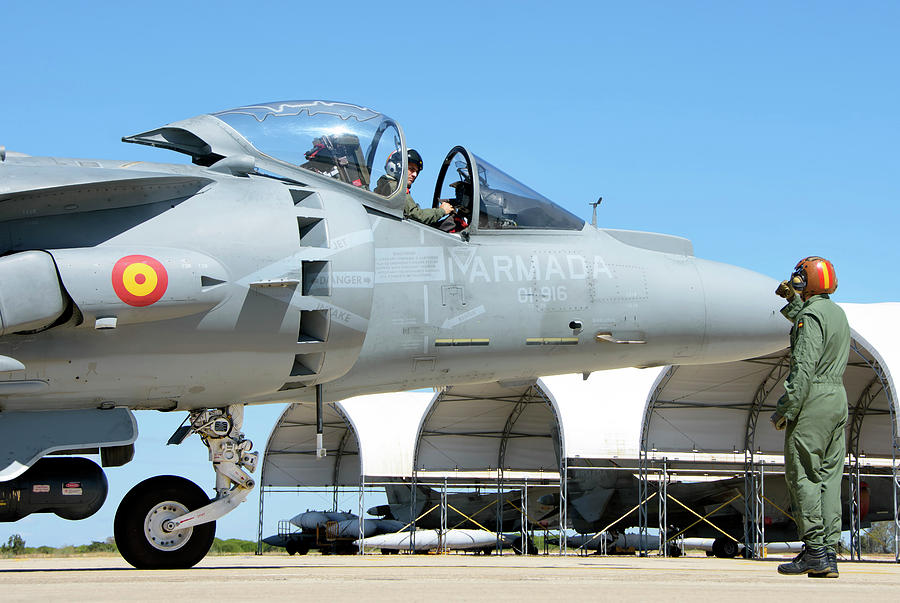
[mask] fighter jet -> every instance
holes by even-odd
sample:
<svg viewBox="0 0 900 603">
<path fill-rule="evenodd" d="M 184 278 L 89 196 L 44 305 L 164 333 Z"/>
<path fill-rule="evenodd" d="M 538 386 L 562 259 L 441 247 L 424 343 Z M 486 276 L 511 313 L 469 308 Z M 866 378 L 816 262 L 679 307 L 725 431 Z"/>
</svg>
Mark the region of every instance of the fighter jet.
<svg viewBox="0 0 900 603">
<path fill-rule="evenodd" d="M 667 519 L 670 537 L 680 533 L 684 537 L 712 539 L 710 552 L 718 557 L 734 557 L 739 554 L 744 537 L 745 522 L 744 477 L 704 482 L 685 482 L 668 484 L 667 493 L 673 498 L 667 505 Z M 601 537 L 595 537 L 596 532 L 609 528 L 610 533 L 621 534 L 628 528 L 638 527 L 638 514 L 633 509 L 639 499 L 638 478 L 629 472 L 610 469 L 570 469 L 571 480 L 567 491 L 568 501 L 567 516 L 575 531 L 589 537 L 570 541 L 574 545 L 597 550 Z M 764 478 L 765 506 L 764 518 L 766 540 L 774 542 L 798 541 L 795 523 L 790 515 L 791 507 L 785 479 L 780 475 L 769 475 Z M 861 527 L 869 527 L 872 522 L 890 520 L 893 516 L 893 496 L 890 476 L 866 478 L 860 485 L 860 507 Z M 558 520 L 559 494 L 546 494 L 539 499 L 540 504 L 529 506 L 529 512 Z M 849 482 L 845 476 L 842 487 L 842 530 L 850 530 Z M 656 511 L 648 513 L 648 527 L 660 527 Z M 698 519 L 694 512 L 706 517 L 710 523 Z M 676 500 L 691 508 L 695 512 L 689 511 Z M 657 488 L 651 483 L 650 493 Z"/>
<path fill-rule="evenodd" d="M 504 491 L 498 496 L 497 492 L 479 492 L 451 493 L 442 498 L 441 492 L 427 486 L 419 485 L 415 486 L 415 498 L 411 487 L 406 485 L 386 485 L 385 489 L 388 504 L 373 507 L 366 511 L 369 515 L 412 525 L 419 529 L 479 529 L 492 532 L 517 532 L 505 538 L 517 554 L 525 550 L 530 552 L 537 551 L 534 543 L 527 539 L 523 547 L 522 530 L 523 509 L 527 509 L 527 505 L 523 506 L 521 490 Z M 534 489 L 528 500 L 534 503 L 545 492 L 541 489 Z M 446 503 L 446 516 L 442 519 L 441 507 Z"/>
<path fill-rule="evenodd" d="M 105 467 L 129 462 L 137 432 L 132 410 L 187 411 L 188 417 L 169 442 L 197 433 L 207 446 L 216 475 L 214 500 L 198 486 L 177 476 L 159 476 L 140 483 L 122 499 L 113 532 L 124 559 L 138 568 L 188 568 L 204 557 L 212 544 L 216 520 L 244 500 L 255 485 L 256 452 L 241 432 L 244 404 L 335 400 L 354 395 L 452 384 L 531 379 L 538 376 L 633 366 L 722 362 L 766 354 L 786 346 L 788 323 L 778 315 L 774 280 L 744 269 L 694 257 L 691 242 L 677 236 L 597 228 L 557 205 L 462 146 L 453 147 L 439 167 L 431 206 L 448 199 L 456 208 L 451 227 L 433 227 L 403 218 L 408 160 L 404 131 L 393 118 L 357 105 L 323 101 L 286 101 L 252 105 L 189 118 L 122 139 L 187 155 L 191 164 L 42 157 L 0 151 L 0 437 L 4 442 L 0 480 L 14 480 L 47 453 L 99 451 Z M 97 481 L 72 471 L 70 493 Z M 26 478 L 25 489 L 50 487 L 39 479 Z M 68 489 L 49 488 L 48 497 L 63 500 Z"/>
<path fill-rule="evenodd" d="M 323 554 L 353 554 L 359 549 L 353 542 L 360 538 L 361 530 L 364 538 L 393 533 L 402 532 L 406 527 L 402 522 L 386 519 L 364 518 L 361 527 L 359 515 L 348 512 L 320 511 L 305 511 L 287 521 L 280 521 L 277 534 L 264 538 L 263 542 L 275 546 L 285 548 L 290 555 L 298 554 L 303 555 L 314 549 L 320 550 Z"/>
<path fill-rule="evenodd" d="M 498 496 L 497 492 L 477 493 L 449 493 L 446 498 L 447 510 L 446 527 L 481 528 L 493 531 L 521 529 L 521 492 L 516 491 L 503 492 L 499 498 L 500 513 L 498 517 Z M 416 528 L 429 529 L 443 528 L 440 507 L 443 501 L 441 492 L 426 486 L 416 485 L 415 500 L 413 500 L 411 487 L 404 485 L 387 485 L 385 489 L 389 504 L 372 507 L 367 511 L 369 515 L 409 523 L 415 522 Z"/>
</svg>

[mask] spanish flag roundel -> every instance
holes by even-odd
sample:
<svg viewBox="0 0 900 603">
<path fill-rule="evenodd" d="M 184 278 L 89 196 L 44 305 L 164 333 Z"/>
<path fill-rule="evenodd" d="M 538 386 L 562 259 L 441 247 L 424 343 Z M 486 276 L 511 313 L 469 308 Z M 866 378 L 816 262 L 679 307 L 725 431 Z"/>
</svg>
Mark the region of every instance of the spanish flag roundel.
<svg viewBox="0 0 900 603">
<path fill-rule="evenodd" d="M 151 305 L 160 299 L 165 293 L 168 283 L 168 276 L 165 267 L 157 260 L 148 256 L 140 255 L 131 255 L 119 259 L 113 267 L 111 279 L 114 290 L 118 297 L 128 305 L 139 307 Z"/>
</svg>

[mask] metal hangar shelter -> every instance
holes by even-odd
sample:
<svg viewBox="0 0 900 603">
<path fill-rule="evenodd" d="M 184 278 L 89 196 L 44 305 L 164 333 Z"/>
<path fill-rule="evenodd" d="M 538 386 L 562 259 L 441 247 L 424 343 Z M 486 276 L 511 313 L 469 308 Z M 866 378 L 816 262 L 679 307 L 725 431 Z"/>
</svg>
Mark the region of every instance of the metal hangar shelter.
<svg viewBox="0 0 900 603">
<path fill-rule="evenodd" d="M 783 434 L 772 429 L 768 420 L 789 370 L 788 349 L 768 356 L 724 364 L 627 369 L 548 377 L 520 382 L 453 386 L 437 392 L 409 392 L 356 397 L 327 406 L 325 435 L 328 457 L 321 461 L 315 455 L 315 407 L 294 404 L 285 411 L 269 438 L 261 480 L 263 491 L 301 487 L 360 487 L 393 481 L 487 486 L 559 485 L 564 499 L 567 470 L 571 468 L 611 467 L 640 474 L 645 487 L 651 474 L 666 482 L 666 471 L 725 475 L 745 474 L 749 493 L 762 482 L 762 471 L 783 471 Z M 896 411 L 894 375 L 900 373 L 900 353 L 896 324 L 900 303 L 842 304 L 851 324 L 852 346 L 845 378 L 849 404 L 848 449 L 853 501 L 858 499 L 860 477 L 868 472 L 892 476 L 896 496 L 894 520 L 900 534 L 897 505 L 900 495 L 900 425 Z M 764 510 L 762 498 L 746 496 L 748 524 L 760 526 Z M 758 552 L 765 534 L 748 532 L 745 545 Z M 859 508 L 856 504 L 852 545 L 859 555 Z"/>
<path fill-rule="evenodd" d="M 652 386 L 644 409 L 641 436 L 641 453 L 646 467 L 665 457 L 667 469 L 686 469 L 700 460 L 716 462 L 722 468 L 742 469 L 748 477 L 748 493 L 759 487 L 761 470 L 783 471 L 783 433 L 773 429 L 768 419 L 783 391 L 783 383 L 790 370 L 790 355 L 787 349 L 775 354 L 743 361 L 711 365 L 665 367 Z M 893 478 L 896 534 L 900 533 L 898 501 L 900 497 L 900 431 L 895 398 L 897 390 L 892 375 L 900 374 L 900 343 L 896 327 L 900 303 L 842 304 L 851 326 L 851 350 L 844 379 L 848 402 L 847 440 L 851 503 L 851 555 L 860 556 L 859 526 L 861 521 L 859 498 L 860 478 L 862 474 L 889 475 Z M 747 516 L 759 532 L 748 535 L 746 546 L 758 547 L 763 539 L 763 499 L 746 496 Z"/>
</svg>

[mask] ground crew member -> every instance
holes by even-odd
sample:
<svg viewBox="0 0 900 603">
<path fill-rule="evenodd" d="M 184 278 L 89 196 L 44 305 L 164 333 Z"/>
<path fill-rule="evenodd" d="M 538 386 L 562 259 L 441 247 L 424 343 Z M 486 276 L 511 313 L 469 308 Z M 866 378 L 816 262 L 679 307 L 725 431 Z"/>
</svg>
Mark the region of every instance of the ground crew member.
<svg viewBox="0 0 900 603">
<path fill-rule="evenodd" d="M 791 370 L 784 384 L 785 390 L 771 419 L 777 430 L 785 430 L 785 477 L 790 495 L 792 513 L 805 549 L 792 561 L 778 566 L 781 574 L 807 574 L 812 577 L 838 577 L 836 550 L 841 530 L 841 503 L 840 494 L 845 452 L 845 430 L 848 414 L 843 378 L 850 348 L 850 331 L 845 312 L 828 297 L 838 286 L 833 265 L 827 260 L 814 256 L 800 260 L 789 281 L 782 282 L 775 292 L 789 301 L 781 313 L 794 323 L 791 333 Z"/>
<path fill-rule="evenodd" d="M 409 149 L 407 155 L 408 168 L 407 173 L 407 190 L 403 216 L 429 225 L 435 224 L 453 211 L 453 206 L 444 201 L 436 208 L 421 209 L 410 195 L 410 188 L 423 168 L 423 162 L 419 153 L 413 149 Z M 375 192 L 388 197 L 393 191 L 397 180 L 398 173 L 402 168 L 398 157 L 403 157 L 396 151 L 387 158 L 385 169 L 387 173 L 378 180 Z"/>
</svg>

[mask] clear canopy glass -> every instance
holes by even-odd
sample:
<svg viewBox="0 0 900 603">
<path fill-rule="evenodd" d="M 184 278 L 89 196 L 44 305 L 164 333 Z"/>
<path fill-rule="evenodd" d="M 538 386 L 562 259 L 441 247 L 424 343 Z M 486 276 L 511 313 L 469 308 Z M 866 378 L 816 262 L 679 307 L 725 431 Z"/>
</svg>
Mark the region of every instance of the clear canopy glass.
<svg viewBox="0 0 900 603">
<path fill-rule="evenodd" d="M 582 230 L 584 221 L 502 171 L 480 157 L 475 156 L 475 161 L 478 168 L 480 195 L 480 208 L 478 222 L 478 229 L 533 229 Z"/>
<path fill-rule="evenodd" d="M 323 101 L 283 101 L 242 107 L 211 114 L 230 126 L 261 153 L 279 162 L 304 169 L 388 197 L 397 190 L 398 175 L 402 169 L 402 139 L 395 121 L 373 110 L 351 104 Z"/>
<path fill-rule="evenodd" d="M 246 106 L 210 114 L 226 124 L 267 160 L 265 171 L 280 171 L 277 166 L 284 166 L 284 176 L 295 176 L 298 168 L 374 193 L 395 202 L 405 180 L 405 147 L 399 126 L 393 119 L 365 107 L 344 103 L 317 100 L 273 102 Z M 477 204 L 477 215 L 470 220 L 480 230 L 519 229 L 580 230 L 585 225 L 582 220 L 507 174 L 487 161 L 465 151 L 446 161 L 445 180 L 438 185 L 436 204 L 445 198 L 458 208 L 456 215 L 468 218 Z M 469 157 L 477 164 L 479 196 L 476 205 L 472 196 L 471 163 Z"/>
</svg>

